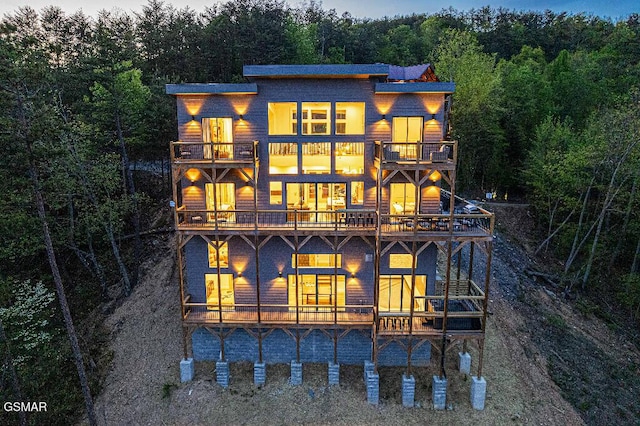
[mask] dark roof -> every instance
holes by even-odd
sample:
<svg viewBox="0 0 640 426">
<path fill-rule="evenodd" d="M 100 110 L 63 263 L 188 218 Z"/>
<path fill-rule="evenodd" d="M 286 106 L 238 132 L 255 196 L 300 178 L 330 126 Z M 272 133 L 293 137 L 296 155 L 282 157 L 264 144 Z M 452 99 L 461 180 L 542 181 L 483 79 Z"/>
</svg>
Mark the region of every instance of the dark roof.
<svg viewBox="0 0 640 426">
<path fill-rule="evenodd" d="M 438 81 L 436 76 L 434 67 L 430 64 L 421 64 L 412 66 L 405 67 L 393 65 L 389 65 L 389 69 L 388 80 L 393 81 Z"/>
<path fill-rule="evenodd" d="M 451 82 L 390 82 L 388 83 L 376 83 L 375 88 L 375 94 L 394 93 L 455 93 L 455 83 Z"/>
<path fill-rule="evenodd" d="M 184 83 L 182 84 L 166 84 L 166 93 L 171 95 L 192 94 L 218 94 L 222 95 L 243 94 L 258 94 L 256 83 L 242 83 L 238 84 L 226 83 Z"/>
<path fill-rule="evenodd" d="M 245 65 L 243 68 L 243 75 L 248 78 L 255 77 L 277 77 L 282 78 L 289 77 L 312 78 L 316 77 L 333 78 L 367 78 L 371 76 L 386 76 L 389 71 L 388 65 L 384 64 L 325 64 L 321 65 Z"/>
</svg>

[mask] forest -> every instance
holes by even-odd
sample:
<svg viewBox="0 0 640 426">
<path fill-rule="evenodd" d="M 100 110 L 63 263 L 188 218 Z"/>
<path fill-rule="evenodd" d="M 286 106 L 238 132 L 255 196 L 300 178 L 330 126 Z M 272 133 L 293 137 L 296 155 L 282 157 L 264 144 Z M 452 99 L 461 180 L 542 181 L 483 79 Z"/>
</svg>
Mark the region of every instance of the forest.
<svg viewBox="0 0 640 426">
<path fill-rule="evenodd" d="M 52 6 L 36 11 L 26 6 L 4 16 L 0 24 L 0 133 L 3 152 L 0 158 L 0 348 L 2 359 L 0 398 L 4 401 L 48 401 L 51 408 L 47 413 L 0 413 L 2 424 L 69 424 L 87 413 L 92 424 L 92 403 L 111 361 L 105 343 L 108 338 L 100 324 L 108 303 L 128 296 L 136 284 L 146 249 L 143 235 L 152 228 L 152 214 L 171 199 L 167 179 L 152 178 L 139 170 L 141 164 L 168 161 L 170 141 L 176 139 L 175 100 L 164 93 L 165 84 L 184 82 L 241 82 L 244 64 L 385 63 L 400 65 L 433 63 L 440 80 L 457 83 L 452 110 L 452 138 L 459 142 L 459 189 L 470 198 L 491 192 L 500 201 L 528 203 L 536 224 L 536 242 L 530 254 L 543 260 L 567 297 L 587 300 L 591 309 L 640 322 L 640 14 L 616 21 L 589 15 L 485 8 L 467 11 L 444 9 L 437 13 L 374 19 L 340 15 L 313 1 L 294 8 L 277 0 L 234 0 L 199 11 L 177 8 L 158 0 L 149 0 L 140 13 L 104 10 L 94 17 Z"/>
</svg>

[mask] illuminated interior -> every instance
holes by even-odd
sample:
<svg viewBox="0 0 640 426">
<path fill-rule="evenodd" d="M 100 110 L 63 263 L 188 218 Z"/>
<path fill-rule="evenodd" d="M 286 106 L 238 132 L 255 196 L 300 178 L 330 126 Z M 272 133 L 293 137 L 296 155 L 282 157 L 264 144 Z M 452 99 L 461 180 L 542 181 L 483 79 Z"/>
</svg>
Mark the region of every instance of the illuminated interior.
<svg viewBox="0 0 640 426">
<path fill-rule="evenodd" d="M 276 103 L 268 103 L 268 131 L 269 135 L 293 135 L 297 134 L 297 106 L 295 102 L 280 102 Z"/>
<path fill-rule="evenodd" d="M 364 174 L 364 143 L 345 142 L 343 143 L 336 143 L 335 148 L 335 172 L 339 174 Z"/>
<path fill-rule="evenodd" d="M 380 312 L 409 312 L 411 308 L 411 275 L 381 275 L 379 283 L 379 308 Z M 414 305 L 414 310 L 419 311 L 425 311 L 426 275 L 415 275 Z"/>
<path fill-rule="evenodd" d="M 363 134 L 365 133 L 365 103 L 355 102 L 336 102 L 336 134 L 354 135 Z"/>
<path fill-rule="evenodd" d="M 415 159 L 418 153 L 416 146 L 408 143 L 413 143 L 422 142 L 423 138 L 423 117 L 393 117 L 392 126 L 392 142 L 398 142 L 403 144 L 394 145 L 392 150 L 399 152 L 400 158 Z"/>
<path fill-rule="evenodd" d="M 307 135 L 325 135 L 330 134 L 331 128 L 331 104 L 327 102 L 304 102 L 301 104 L 302 110 L 302 134 Z"/>
<path fill-rule="evenodd" d="M 215 154 L 215 158 L 233 158 L 233 146 L 230 144 L 233 142 L 232 127 L 232 118 L 212 118 L 202 118 L 202 134 L 203 142 L 223 143 L 227 143 L 230 145 L 213 145 L 215 146 L 207 145 L 204 146 L 204 157 L 208 159 L 212 158 L 212 148 Z"/>
<path fill-rule="evenodd" d="M 329 211 L 346 208 L 346 183 L 286 183 L 286 190 L 287 208 L 291 210 L 296 209 L 302 210 Z M 330 221 L 332 216 L 328 215 L 318 214 L 313 213 L 306 216 L 304 220 L 315 221 Z"/>
<path fill-rule="evenodd" d="M 390 183 L 390 213 L 398 215 L 403 214 L 415 214 L 416 198 L 416 186 L 412 183 Z"/>
<path fill-rule="evenodd" d="M 302 274 L 298 276 L 298 305 L 303 306 L 310 305 L 317 306 L 319 310 L 328 310 L 336 304 L 336 277 L 337 279 L 337 305 L 343 308 L 339 310 L 344 310 L 345 302 L 345 275 L 340 275 L 336 276 L 325 274 Z M 289 306 L 296 306 L 296 280 L 295 275 L 288 275 L 288 300 Z"/>
<path fill-rule="evenodd" d="M 302 174 L 331 174 L 331 144 L 327 142 L 321 143 L 302 143 Z"/>
<path fill-rule="evenodd" d="M 221 299 L 219 299 L 218 288 L 218 274 L 205 274 L 206 292 L 207 308 L 211 310 L 216 309 L 218 305 L 227 306 L 233 306 L 235 302 L 234 299 L 233 274 L 220 274 L 220 287 Z"/>
<path fill-rule="evenodd" d="M 270 194 L 270 205 L 281 205 L 283 200 L 282 194 L 283 190 L 282 182 L 269 182 Z"/>
<path fill-rule="evenodd" d="M 297 257 L 300 262 L 296 262 L 296 255 L 292 253 L 292 267 L 296 267 L 296 263 L 298 268 L 324 268 L 341 267 L 342 265 L 342 254 L 324 253 L 319 254 L 298 254 Z M 337 263 L 335 262 L 337 257 Z"/>
<path fill-rule="evenodd" d="M 217 216 L 218 221 L 226 221 L 228 222 L 235 221 L 235 213 L 231 212 L 231 211 L 235 210 L 235 183 L 216 183 L 216 193 L 214 198 L 214 187 L 212 183 L 205 183 L 205 189 L 206 209 L 209 211 L 217 210 L 219 212 Z M 208 217 L 209 221 L 215 221 L 215 214 L 209 212 Z M 225 213 L 225 211 L 229 211 L 229 213 Z"/>
<path fill-rule="evenodd" d="M 228 268 L 229 264 L 228 248 L 228 244 L 225 242 L 220 244 L 220 249 L 216 251 L 215 247 L 208 243 L 208 263 L 210 268 L 217 268 L 218 266 L 217 252 L 219 252 L 220 256 L 219 261 L 221 268 Z"/>
<path fill-rule="evenodd" d="M 295 143 L 271 143 L 269 146 L 269 174 L 298 174 L 298 145 Z"/>
<path fill-rule="evenodd" d="M 351 189 L 351 205 L 360 205 L 364 204 L 364 181 L 355 181 L 350 183 Z"/>
</svg>

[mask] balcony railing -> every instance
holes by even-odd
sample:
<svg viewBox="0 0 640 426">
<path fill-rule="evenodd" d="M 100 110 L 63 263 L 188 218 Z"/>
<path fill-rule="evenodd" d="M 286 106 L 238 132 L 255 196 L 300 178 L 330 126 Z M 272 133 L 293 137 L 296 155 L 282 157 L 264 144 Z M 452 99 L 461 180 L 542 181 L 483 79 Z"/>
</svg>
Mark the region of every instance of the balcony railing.
<svg viewBox="0 0 640 426">
<path fill-rule="evenodd" d="M 199 228 L 229 230 L 279 230 L 283 229 L 298 230 L 319 230 L 340 229 L 363 230 L 367 229 L 375 230 L 377 222 L 377 213 L 373 210 L 342 210 L 330 211 L 308 210 L 229 210 L 221 211 L 176 209 L 177 224 L 180 229 Z"/>
<path fill-rule="evenodd" d="M 373 324 L 373 306 L 369 304 L 347 305 L 334 306 L 320 305 L 303 305 L 298 307 L 279 304 L 260 304 L 260 316 L 258 320 L 258 305 L 253 304 L 214 305 L 203 303 L 184 302 L 184 320 L 194 322 L 240 324 L 296 324 L 356 324 L 368 325 Z"/>
<path fill-rule="evenodd" d="M 374 210 L 361 210 L 351 209 L 332 211 L 304 210 L 226 210 L 222 211 L 206 210 L 189 210 L 180 207 L 176 212 L 177 225 L 180 230 L 199 229 L 230 231 L 331 230 L 347 232 L 352 231 L 377 231 L 378 213 Z M 380 214 L 380 231 L 384 234 L 410 233 L 419 235 L 428 233 L 442 235 L 451 231 L 456 235 L 465 235 L 486 236 L 492 234 L 494 216 L 488 212 L 475 214 L 454 213 L 453 220 L 449 214 L 432 214 L 404 215 Z"/>
<path fill-rule="evenodd" d="M 442 332 L 444 320 L 444 291 L 445 285 L 444 281 L 438 280 L 436 284 L 436 290 L 435 295 L 429 295 L 416 298 L 424 300 L 421 311 L 417 309 L 412 313 L 408 311 L 398 312 L 380 312 L 378 318 L 378 331 L 385 334 L 430 333 Z M 471 280 L 450 280 L 447 308 L 447 332 L 474 332 L 482 330 L 482 321 L 484 317 L 483 303 L 485 296 L 484 292 Z"/>
<path fill-rule="evenodd" d="M 453 141 L 430 142 L 398 142 L 376 141 L 374 147 L 374 157 L 383 164 L 394 163 L 412 164 L 455 163 L 457 156 L 457 143 Z"/>
<path fill-rule="evenodd" d="M 176 142 L 171 142 L 171 159 L 172 163 L 194 163 L 198 164 L 209 163 L 218 163 L 222 164 L 235 163 L 246 163 L 250 164 L 258 161 L 258 141 L 229 143 L 225 142 L 186 142 L 178 141 Z"/>
</svg>

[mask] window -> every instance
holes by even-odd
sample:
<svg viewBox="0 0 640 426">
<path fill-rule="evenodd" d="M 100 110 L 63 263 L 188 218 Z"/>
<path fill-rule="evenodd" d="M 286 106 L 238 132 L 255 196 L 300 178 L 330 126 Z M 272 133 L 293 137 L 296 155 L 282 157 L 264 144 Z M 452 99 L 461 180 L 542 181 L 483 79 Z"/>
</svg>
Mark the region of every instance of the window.
<svg viewBox="0 0 640 426">
<path fill-rule="evenodd" d="M 286 183 L 286 189 L 287 209 L 291 210 L 295 209 L 317 211 L 329 211 L 346 208 L 346 183 Z M 315 221 L 322 221 L 332 216 L 313 213 L 310 215 L 308 220 Z"/>
<path fill-rule="evenodd" d="M 210 212 L 215 210 L 219 213 L 208 213 L 208 221 L 215 221 L 217 217 L 218 223 L 225 222 L 230 222 L 235 221 L 235 183 L 219 183 L 215 184 L 215 195 L 214 192 L 214 185 L 211 183 L 206 183 L 205 187 L 206 209 Z"/>
<path fill-rule="evenodd" d="M 323 143 L 302 143 L 302 174 L 331 174 L 331 144 L 327 142 Z"/>
<path fill-rule="evenodd" d="M 355 181 L 351 183 L 351 205 L 362 205 L 364 202 L 364 181 Z"/>
<path fill-rule="evenodd" d="M 392 142 L 397 142 L 397 144 L 393 144 L 392 150 L 398 152 L 399 159 L 416 159 L 418 153 L 416 144 L 423 141 L 423 117 L 393 117 L 392 138 Z"/>
<path fill-rule="evenodd" d="M 302 274 L 298 276 L 298 306 L 310 306 L 318 310 L 329 310 L 332 306 L 337 305 L 340 310 L 344 310 L 345 304 L 345 284 L 346 280 L 344 275 L 328 275 Z M 296 279 L 295 275 L 288 275 L 288 302 L 290 307 L 296 307 Z"/>
<path fill-rule="evenodd" d="M 269 135 L 295 135 L 298 133 L 297 128 L 297 106 L 295 102 L 280 102 L 278 103 L 268 103 L 268 129 Z"/>
<path fill-rule="evenodd" d="M 389 268 L 395 268 L 412 269 L 412 255 L 407 253 L 403 254 L 389 254 Z"/>
<path fill-rule="evenodd" d="M 232 118 L 202 118 L 202 139 L 204 143 L 204 157 L 211 160 L 213 154 L 215 159 L 233 159 L 233 147 L 232 122 Z"/>
<path fill-rule="evenodd" d="M 283 200 L 282 193 L 282 182 L 271 182 L 269 183 L 270 191 L 270 204 L 273 205 L 281 205 Z"/>
<path fill-rule="evenodd" d="M 326 135 L 331 133 L 331 104 L 327 102 L 302 102 L 302 135 Z"/>
<path fill-rule="evenodd" d="M 342 263 L 342 254 L 338 254 L 336 255 L 331 253 L 329 254 L 298 254 L 298 260 L 297 264 L 298 268 L 326 268 L 341 267 Z M 296 255 L 292 253 L 292 267 L 296 267 Z M 337 258 L 337 265 L 336 262 L 336 256 Z"/>
<path fill-rule="evenodd" d="M 207 307 L 210 311 L 216 309 L 220 306 L 233 306 L 235 302 L 234 299 L 233 274 L 220 274 L 220 288 L 218 288 L 218 274 L 205 274 L 206 298 Z"/>
<path fill-rule="evenodd" d="M 379 312 L 409 312 L 411 308 L 411 275 L 381 275 L 379 282 Z M 415 275 L 414 301 L 414 310 L 419 311 L 425 311 L 426 279 L 426 275 Z"/>
<path fill-rule="evenodd" d="M 336 102 L 336 134 L 353 135 L 365 133 L 365 103 L 347 102 Z"/>
<path fill-rule="evenodd" d="M 218 264 L 217 251 L 219 254 L 219 262 L 221 268 L 228 268 L 229 264 L 228 263 L 229 256 L 228 255 L 228 245 L 225 241 L 224 243 L 220 243 L 220 247 L 218 251 L 216 249 L 212 244 L 208 244 L 208 264 L 210 268 L 217 268 Z"/>
<path fill-rule="evenodd" d="M 390 214 L 396 215 L 411 214 L 415 214 L 416 199 L 416 195 L 415 191 L 416 187 L 413 183 L 390 183 Z"/>
<path fill-rule="evenodd" d="M 393 131 L 392 137 L 393 142 L 422 142 L 423 126 L 423 117 L 393 117 L 393 123 L 392 121 Z"/>
<path fill-rule="evenodd" d="M 295 143 L 271 143 L 269 146 L 269 173 L 274 175 L 279 174 L 298 174 L 298 145 Z"/>
<path fill-rule="evenodd" d="M 336 143 L 335 148 L 335 172 L 339 174 L 364 174 L 364 143 L 344 142 L 346 143 Z"/>
</svg>

